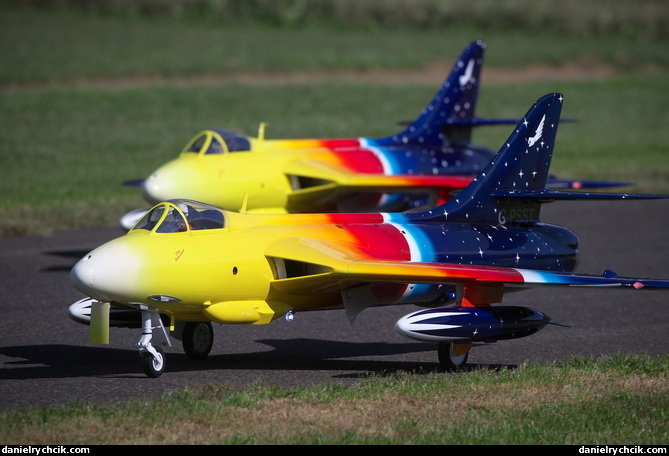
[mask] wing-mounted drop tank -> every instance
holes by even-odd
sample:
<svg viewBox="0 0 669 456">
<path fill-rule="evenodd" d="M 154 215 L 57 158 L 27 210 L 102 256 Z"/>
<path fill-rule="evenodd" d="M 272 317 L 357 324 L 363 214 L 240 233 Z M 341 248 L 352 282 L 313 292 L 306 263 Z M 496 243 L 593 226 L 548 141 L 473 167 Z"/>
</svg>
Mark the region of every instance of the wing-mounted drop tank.
<svg viewBox="0 0 669 456">
<path fill-rule="evenodd" d="M 397 321 L 396 328 L 399 333 L 410 338 L 425 341 L 443 342 L 462 341 L 472 341 L 487 342 L 520 338 L 534 334 L 551 322 L 550 317 L 534 309 L 517 306 L 490 306 L 488 307 L 465 307 L 426 309 L 408 314 Z"/>
</svg>

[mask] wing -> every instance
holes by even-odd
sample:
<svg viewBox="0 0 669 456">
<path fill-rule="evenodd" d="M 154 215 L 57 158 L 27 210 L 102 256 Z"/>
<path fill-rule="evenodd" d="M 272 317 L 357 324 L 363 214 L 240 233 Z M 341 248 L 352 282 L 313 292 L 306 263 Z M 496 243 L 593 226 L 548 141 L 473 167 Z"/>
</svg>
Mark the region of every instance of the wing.
<svg viewBox="0 0 669 456">
<path fill-rule="evenodd" d="M 270 246 L 265 254 L 268 258 L 285 260 L 305 266 L 293 270 L 300 270 L 301 274 L 278 279 L 271 282 L 271 289 L 276 293 L 294 295 L 317 294 L 349 290 L 359 285 L 381 282 L 404 284 L 451 284 L 457 286 L 459 305 L 478 306 L 501 302 L 503 294 L 508 288 L 547 286 L 594 287 L 618 287 L 633 289 L 669 288 L 669 280 L 642 279 L 618 277 L 609 270 L 603 276 L 535 270 L 442 263 L 426 263 L 379 260 L 365 256 L 365 252 L 353 246 L 341 243 L 311 239 L 294 238 L 280 240 Z"/>
<path fill-rule="evenodd" d="M 336 201 L 344 195 L 363 192 L 398 193 L 424 192 L 428 189 L 438 189 L 445 192 L 463 189 L 472 182 L 473 178 L 469 176 L 392 175 L 355 173 L 348 169 L 336 165 L 313 160 L 299 160 L 289 163 L 284 171 L 293 185 L 293 190 L 288 196 L 288 207 L 318 206 Z"/>
</svg>

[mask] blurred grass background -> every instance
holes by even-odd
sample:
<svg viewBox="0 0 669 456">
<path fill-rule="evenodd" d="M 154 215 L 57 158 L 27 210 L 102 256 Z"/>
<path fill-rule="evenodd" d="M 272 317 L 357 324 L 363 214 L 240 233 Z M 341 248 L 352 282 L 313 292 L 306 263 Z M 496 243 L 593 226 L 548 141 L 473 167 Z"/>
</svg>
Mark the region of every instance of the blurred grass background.
<svg viewBox="0 0 669 456">
<path fill-rule="evenodd" d="M 204 128 L 223 127 L 254 134 L 260 122 L 268 122 L 267 136 L 271 138 L 384 136 L 398 129 L 397 122 L 415 118 L 435 93 L 465 45 L 477 38 L 488 42 L 478 114 L 487 117 L 519 117 L 544 93 L 560 90 L 566 97 L 563 115 L 580 121 L 560 127 L 552 171 L 561 177 L 636 181 L 634 191 L 669 192 L 669 45 L 669 2 L 645 0 L 635 3 L 613 0 L 547 2 L 524 0 L 496 1 L 362 0 L 271 1 L 267 0 L 28 0 L 21 2 L 0 1 L 0 168 L 4 173 L 0 185 L 0 235 L 46 234 L 52 229 L 113 225 L 124 212 L 144 205 L 137 191 L 120 186 L 123 180 L 141 178 L 177 154 L 193 135 Z M 476 130 L 475 142 L 497 149 L 510 133 L 505 127 Z M 506 79 L 494 77 L 503 69 Z"/>
<path fill-rule="evenodd" d="M 283 28 L 326 25 L 331 26 L 376 29 L 386 28 L 441 29 L 464 23 L 489 30 L 532 32 L 551 32 L 563 35 L 587 36 L 621 34 L 631 37 L 641 35 L 656 38 L 667 37 L 667 5 L 663 0 L 643 0 L 636 2 L 621 0 L 563 0 L 559 2 L 528 0 L 507 0 L 503 2 L 491 0 L 236 0 L 22 0 L 20 4 L 41 7 L 75 9 L 90 13 L 128 17 L 168 17 L 180 20 L 194 20 L 218 27 L 245 24 L 264 24 Z"/>
</svg>

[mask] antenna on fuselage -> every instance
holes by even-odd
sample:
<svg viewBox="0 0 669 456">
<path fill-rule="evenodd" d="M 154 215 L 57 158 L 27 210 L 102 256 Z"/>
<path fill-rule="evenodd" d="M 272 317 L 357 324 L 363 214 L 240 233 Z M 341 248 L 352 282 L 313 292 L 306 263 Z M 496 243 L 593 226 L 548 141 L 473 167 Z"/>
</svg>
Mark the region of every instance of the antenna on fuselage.
<svg viewBox="0 0 669 456">
<path fill-rule="evenodd" d="M 265 122 L 261 122 L 259 125 L 258 134 L 258 139 L 260 140 L 264 140 L 265 134 L 265 130 L 266 124 Z"/>
<path fill-rule="evenodd" d="M 242 206 L 239 212 L 242 213 L 246 213 L 247 209 L 248 197 L 248 193 L 244 193 L 244 198 Z"/>
</svg>

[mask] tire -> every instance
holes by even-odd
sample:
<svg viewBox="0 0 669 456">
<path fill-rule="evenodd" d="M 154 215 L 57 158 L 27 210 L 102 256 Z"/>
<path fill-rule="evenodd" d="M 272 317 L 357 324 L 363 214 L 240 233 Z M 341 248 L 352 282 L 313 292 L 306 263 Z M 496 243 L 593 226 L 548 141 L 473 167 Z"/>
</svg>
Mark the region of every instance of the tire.
<svg viewBox="0 0 669 456">
<path fill-rule="evenodd" d="M 195 360 L 200 360 L 207 357 L 213 345 L 214 335 L 212 326 L 210 322 L 187 322 L 184 327 L 182 338 L 182 344 L 185 352 L 188 357 Z"/>
<path fill-rule="evenodd" d="M 157 378 L 164 372 L 165 368 L 165 364 L 166 359 L 163 350 L 159 347 L 154 347 L 159 356 L 155 357 L 154 358 L 153 354 L 147 351 L 141 351 L 142 362 L 142 366 L 145 373 L 148 377 L 153 378 Z"/>
<path fill-rule="evenodd" d="M 454 352 L 454 348 L 455 344 L 448 342 L 440 342 L 438 345 L 438 356 L 439 362 L 443 369 L 449 372 L 460 371 L 466 363 L 468 358 L 469 350 L 463 354 L 458 354 Z"/>
</svg>

